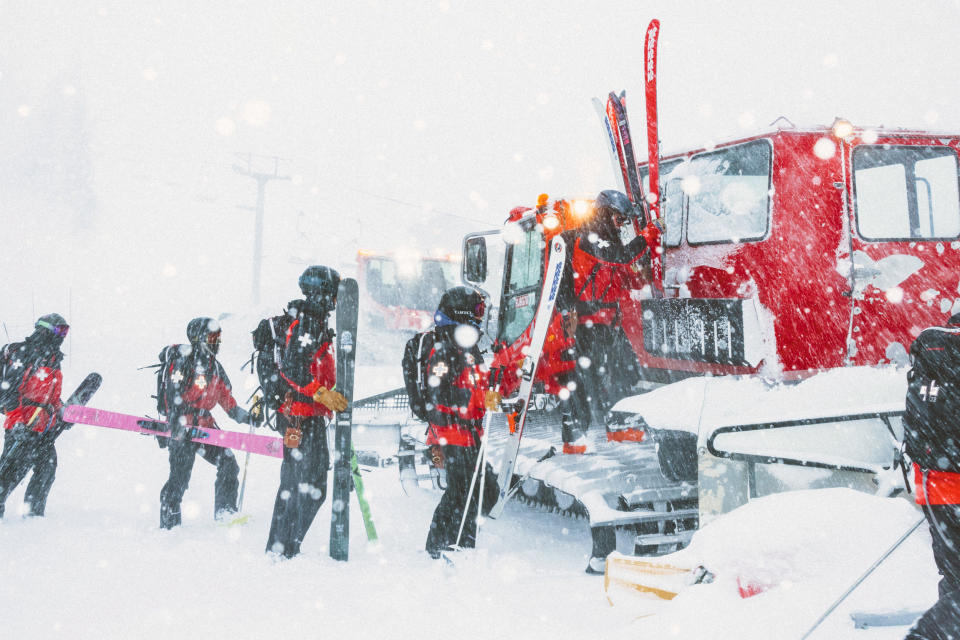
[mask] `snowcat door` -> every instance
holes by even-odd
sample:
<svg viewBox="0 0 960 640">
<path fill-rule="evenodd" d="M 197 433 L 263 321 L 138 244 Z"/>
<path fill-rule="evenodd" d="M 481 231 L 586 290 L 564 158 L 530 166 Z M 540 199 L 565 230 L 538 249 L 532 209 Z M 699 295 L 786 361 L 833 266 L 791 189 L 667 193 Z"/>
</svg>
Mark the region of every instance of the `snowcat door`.
<svg viewBox="0 0 960 640">
<path fill-rule="evenodd" d="M 930 325 L 941 325 L 959 305 L 956 274 L 959 266 L 953 248 L 960 237 L 960 188 L 958 184 L 958 139 L 891 134 L 868 144 L 858 140 L 844 145 L 850 206 L 850 276 L 853 306 L 847 353 L 848 364 L 867 365 L 887 363 L 906 365 L 910 343 L 920 330 Z"/>
<path fill-rule="evenodd" d="M 501 297 L 505 252 L 505 246 L 499 230 L 482 232 L 477 232 L 466 235 L 463 242 L 463 257 L 461 276 L 463 282 L 480 290 L 486 299 L 488 312 L 484 329 L 484 336 L 491 341 L 496 335 L 499 324 L 499 305 Z"/>
</svg>

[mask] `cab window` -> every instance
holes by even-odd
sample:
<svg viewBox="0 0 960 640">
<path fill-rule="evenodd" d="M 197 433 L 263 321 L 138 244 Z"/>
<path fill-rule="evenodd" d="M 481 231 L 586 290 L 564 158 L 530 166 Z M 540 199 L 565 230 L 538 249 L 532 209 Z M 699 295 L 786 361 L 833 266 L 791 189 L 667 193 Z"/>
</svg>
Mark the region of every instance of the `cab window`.
<svg viewBox="0 0 960 640">
<path fill-rule="evenodd" d="M 501 322 L 499 334 L 499 339 L 509 344 L 513 343 L 532 322 L 538 302 L 544 257 L 545 242 L 542 234 L 535 226 L 531 225 L 514 236 L 514 242 L 507 245 L 505 284 L 500 318 Z"/>
<path fill-rule="evenodd" d="M 955 239 L 960 234 L 960 195 L 957 154 L 952 148 L 940 146 L 900 145 L 860 145 L 853 150 L 852 156 L 854 199 L 858 233 L 867 240 Z"/>
<path fill-rule="evenodd" d="M 690 244 L 731 243 L 762 239 L 767 234 L 771 204 L 772 150 L 769 140 L 761 139 L 696 155 L 677 170 L 681 188 L 688 198 L 687 239 Z"/>
</svg>

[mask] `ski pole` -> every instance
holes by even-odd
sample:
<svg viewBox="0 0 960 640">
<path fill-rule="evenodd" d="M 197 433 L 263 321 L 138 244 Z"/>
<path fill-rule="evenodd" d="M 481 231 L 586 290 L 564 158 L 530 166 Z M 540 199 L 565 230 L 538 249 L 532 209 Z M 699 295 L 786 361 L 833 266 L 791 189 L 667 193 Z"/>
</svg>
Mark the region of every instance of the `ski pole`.
<svg viewBox="0 0 960 640">
<path fill-rule="evenodd" d="M 242 507 L 245 489 L 245 486 L 251 454 L 248 448 L 246 452 L 244 465 L 242 475 L 241 483 L 238 496 L 237 507 L 237 511 L 242 511 Z M 259 411 L 262 402 L 261 397 L 255 397 L 252 409 L 255 411 Z M 256 427 L 256 423 L 251 423 L 248 434 L 253 435 Z"/>
<path fill-rule="evenodd" d="M 485 431 L 483 438 L 480 455 L 481 472 L 480 473 L 480 486 L 478 492 L 478 506 L 476 520 L 477 522 L 475 538 L 479 538 L 480 521 L 482 516 L 483 500 L 485 491 L 486 473 L 486 449 L 483 445 L 486 440 L 487 434 Z"/>
<path fill-rule="evenodd" d="M 493 413 L 488 411 L 484 418 L 484 434 L 480 439 L 477 461 L 471 480 L 457 536 L 454 546 L 459 547 L 462 534 L 469 510 L 469 505 L 472 500 L 473 493 L 480 467 L 486 442 L 486 435 L 489 428 L 489 416 Z"/>
<path fill-rule="evenodd" d="M 799 640 L 804 640 L 809 637 L 830 614 L 870 575 L 925 521 L 925 517 L 922 517 L 914 524 L 881 556 L 844 592 L 842 596 L 833 603 L 808 630 Z"/>
<path fill-rule="evenodd" d="M 251 453 L 248 449 L 246 452 L 242 475 L 241 483 L 238 496 L 237 507 L 237 512 L 242 511 L 243 500 L 244 496 L 246 479 L 251 455 Z M 249 431 L 250 436 L 254 433 L 254 426 L 251 424 Z"/>
</svg>

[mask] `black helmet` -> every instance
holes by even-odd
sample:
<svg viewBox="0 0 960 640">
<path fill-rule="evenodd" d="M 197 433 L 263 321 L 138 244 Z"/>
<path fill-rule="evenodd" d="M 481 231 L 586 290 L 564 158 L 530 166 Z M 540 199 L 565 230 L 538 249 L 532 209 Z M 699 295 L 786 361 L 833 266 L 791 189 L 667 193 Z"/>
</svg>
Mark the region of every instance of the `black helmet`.
<svg viewBox="0 0 960 640">
<path fill-rule="evenodd" d="M 62 340 L 67 334 L 69 329 L 69 325 L 63 317 L 55 312 L 41 316 L 35 323 L 35 329 L 49 332 L 54 336 Z"/>
<path fill-rule="evenodd" d="M 325 266 L 315 265 L 309 267 L 303 272 L 298 281 L 300 289 L 307 298 L 331 303 L 331 308 L 335 305 L 340 279 L 339 273 L 335 270 Z"/>
<path fill-rule="evenodd" d="M 595 199 L 594 206 L 597 213 L 608 217 L 615 216 L 622 218 L 630 218 L 633 212 L 633 205 L 625 194 L 617 190 L 604 190 L 599 193 Z"/>
<path fill-rule="evenodd" d="M 480 329 L 485 310 L 485 302 L 481 293 L 471 287 L 463 286 L 458 286 L 447 290 L 442 296 L 438 306 L 438 311 L 435 318 L 439 324 L 443 324 L 444 318 L 457 324 L 468 324 Z"/>
<path fill-rule="evenodd" d="M 192 319 L 188 324 L 186 332 L 188 340 L 193 348 L 205 347 L 215 355 L 216 355 L 219 349 L 221 336 L 221 330 L 218 322 L 212 318 L 206 317 L 200 317 Z"/>
</svg>

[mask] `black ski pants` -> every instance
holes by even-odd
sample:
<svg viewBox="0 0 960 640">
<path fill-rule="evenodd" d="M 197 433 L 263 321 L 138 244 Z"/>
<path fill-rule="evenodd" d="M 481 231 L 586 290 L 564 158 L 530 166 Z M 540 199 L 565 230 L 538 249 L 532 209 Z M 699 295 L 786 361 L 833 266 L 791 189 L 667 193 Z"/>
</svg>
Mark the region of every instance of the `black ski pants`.
<svg viewBox="0 0 960 640">
<path fill-rule="evenodd" d="M 4 437 L 3 451 L 0 455 L 0 517 L 4 515 L 5 503 L 8 496 L 26 476 L 32 468 L 33 473 L 24 497 L 30 516 L 43 516 L 48 495 L 53 483 L 57 466 L 57 454 L 53 443 L 41 438 L 42 434 L 32 431 L 21 432 L 19 439 L 11 430 L 6 430 Z"/>
<path fill-rule="evenodd" d="M 606 412 L 618 401 L 630 393 L 632 388 L 640 379 L 636 356 L 622 328 L 618 326 L 596 324 L 592 326 L 580 325 L 576 331 L 576 346 L 578 375 L 593 422 L 604 426 Z"/>
<path fill-rule="evenodd" d="M 161 492 L 160 498 L 161 506 L 160 528 L 169 529 L 181 524 L 181 502 L 190 480 L 197 452 L 202 450 L 202 458 L 217 467 L 215 486 L 215 515 L 237 511 L 237 503 L 239 467 L 232 450 L 220 447 L 204 446 L 195 442 L 169 439 L 167 445 L 170 467 L 170 475 Z"/>
<path fill-rule="evenodd" d="M 298 448 L 284 447 L 284 453 L 280 474 L 280 484 L 276 497 L 266 551 L 277 553 L 289 558 L 299 555 L 301 544 L 317 513 L 326 498 L 329 461 L 326 421 L 321 415 L 302 419 L 301 426 L 301 439 Z M 281 433 L 294 426 L 293 422 L 281 414 L 276 414 Z"/>
<path fill-rule="evenodd" d="M 477 465 L 479 446 L 470 447 L 445 445 L 443 451 L 447 485 L 434 512 L 425 546 L 427 552 L 434 558 L 439 557 L 440 552 L 456 544 L 464 511 L 467 506 L 470 483 Z M 481 480 L 478 474 L 473 492 L 470 498 L 467 516 L 459 542 L 460 546 L 466 548 L 474 548 L 476 543 L 476 524 Z M 491 466 L 487 464 L 486 475 L 484 485 L 483 512 L 487 513 L 497 499 L 497 483 Z"/>
<path fill-rule="evenodd" d="M 925 505 L 923 508 L 930 530 L 933 554 L 941 577 L 938 587 L 939 599 L 914 625 L 907 637 L 908 640 L 926 640 L 955 639 L 960 638 L 960 505 Z"/>
</svg>

